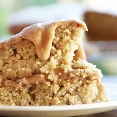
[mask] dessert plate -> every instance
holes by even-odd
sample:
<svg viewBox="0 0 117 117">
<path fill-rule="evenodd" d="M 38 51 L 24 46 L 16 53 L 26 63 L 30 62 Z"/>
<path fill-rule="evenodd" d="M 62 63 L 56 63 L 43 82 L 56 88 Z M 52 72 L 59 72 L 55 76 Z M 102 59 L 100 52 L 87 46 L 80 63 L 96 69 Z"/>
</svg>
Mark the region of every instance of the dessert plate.
<svg viewBox="0 0 117 117">
<path fill-rule="evenodd" d="M 33 117 L 31 116 L 36 117 L 60 117 L 58 116 L 62 117 L 73 116 L 83 115 L 92 114 L 96 113 L 103 112 L 115 109 L 117 109 L 117 91 L 116 93 L 117 85 L 117 77 L 115 78 L 113 77 L 109 78 L 111 77 L 107 77 L 103 78 L 102 82 L 104 83 L 107 88 L 109 95 L 111 101 L 109 102 L 98 103 L 90 104 L 75 105 L 57 106 L 29 106 L 31 107 L 27 106 L 0 106 L 0 115 L 7 116 L 18 116 L 16 117 L 24 116 Z"/>
</svg>

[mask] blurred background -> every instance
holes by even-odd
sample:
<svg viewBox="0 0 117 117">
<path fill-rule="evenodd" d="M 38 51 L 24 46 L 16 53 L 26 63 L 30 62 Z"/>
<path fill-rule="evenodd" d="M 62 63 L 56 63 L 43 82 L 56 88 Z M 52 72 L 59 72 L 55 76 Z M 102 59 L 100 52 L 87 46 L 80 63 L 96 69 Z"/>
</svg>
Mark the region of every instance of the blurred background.
<svg viewBox="0 0 117 117">
<path fill-rule="evenodd" d="M 101 69 L 103 74 L 106 75 L 117 75 L 117 6 L 117 1 L 113 0 L 60 0 L 0 0 L 0 41 L 6 39 L 10 36 L 18 33 L 24 28 L 32 24 L 37 23 L 43 22 L 48 20 L 69 19 L 74 19 L 81 20 L 85 22 L 88 28 L 88 32 L 85 33 L 83 40 L 84 47 L 87 57 L 87 61 L 91 62 L 97 66 L 97 68 Z"/>
</svg>

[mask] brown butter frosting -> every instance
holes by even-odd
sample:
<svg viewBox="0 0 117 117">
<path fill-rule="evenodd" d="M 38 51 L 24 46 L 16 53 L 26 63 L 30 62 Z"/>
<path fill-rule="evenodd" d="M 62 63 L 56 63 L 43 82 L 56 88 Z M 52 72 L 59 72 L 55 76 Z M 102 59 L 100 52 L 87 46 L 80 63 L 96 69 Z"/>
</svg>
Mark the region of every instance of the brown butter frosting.
<svg viewBox="0 0 117 117">
<path fill-rule="evenodd" d="M 35 24 L 28 27 L 21 31 L 19 34 L 12 36 L 6 41 L 0 43 L 0 48 L 5 47 L 10 47 L 10 45 L 17 43 L 23 39 L 25 39 L 29 40 L 33 42 L 36 48 L 36 52 L 40 60 L 47 60 L 49 57 L 51 49 L 53 38 L 54 40 L 55 34 L 55 29 L 59 26 L 64 25 L 62 24 L 69 25 L 67 24 L 75 25 L 75 26 L 83 28 L 84 30 L 88 30 L 87 29 L 86 25 L 82 22 L 77 21 L 73 20 L 63 20 L 59 21 L 54 21 L 43 23 Z M 12 86 L 16 87 L 21 85 L 30 84 L 35 84 L 41 82 L 45 82 L 46 80 L 43 75 L 38 74 L 33 76 L 29 78 L 27 78 L 17 79 L 16 81 L 10 80 L 6 80 L 3 84 L 3 86 Z M 85 58 L 85 54 L 82 45 L 79 45 L 79 46 L 78 50 L 76 50 L 74 58 L 76 61 L 79 58 L 83 59 L 87 59 Z"/>
<path fill-rule="evenodd" d="M 35 24 L 25 28 L 20 33 L 10 37 L 7 41 L 3 42 L 0 43 L 0 48 L 5 47 L 10 47 L 11 44 L 17 43 L 23 39 L 26 39 L 31 41 L 35 44 L 36 50 L 36 52 L 40 60 L 47 60 L 49 57 L 51 49 L 53 38 L 54 40 L 55 34 L 54 36 L 55 32 L 55 29 L 59 26 L 65 24 L 65 25 L 69 24 L 76 25 L 78 27 L 80 27 L 87 31 L 87 27 L 86 27 L 85 23 L 81 22 L 82 21 L 68 20 L 60 20 L 58 21 L 47 21 L 49 22 Z M 78 54 L 80 50 L 80 54 L 83 54 L 81 55 L 77 55 L 79 56 L 84 59 L 85 59 L 85 53 L 83 52 L 83 48 L 79 47 L 81 48 L 75 52 Z M 83 57 L 80 56 L 84 55 L 83 56 Z"/>
<path fill-rule="evenodd" d="M 45 76 L 40 74 L 37 74 L 33 76 L 28 78 L 17 79 L 16 81 L 10 80 L 5 80 L 3 84 L 4 87 L 9 87 L 10 86 L 14 87 L 18 87 L 29 84 L 37 84 L 46 82 Z"/>
</svg>

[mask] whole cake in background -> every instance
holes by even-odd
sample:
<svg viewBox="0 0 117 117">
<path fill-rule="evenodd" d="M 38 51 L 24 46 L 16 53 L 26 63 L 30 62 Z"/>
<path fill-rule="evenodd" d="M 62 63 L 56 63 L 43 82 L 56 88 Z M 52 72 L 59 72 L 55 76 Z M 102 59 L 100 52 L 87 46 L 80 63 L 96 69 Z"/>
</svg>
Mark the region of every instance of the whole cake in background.
<svg viewBox="0 0 117 117">
<path fill-rule="evenodd" d="M 101 69 L 103 74 L 110 75 L 117 75 L 117 70 L 116 72 L 117 67 L 117 63 L 116 65 L 117 59 L 117 23 L 117 8 L 115 4 L 115 7 L 110 5 L 109 6 L 104 4 L 103 6 L 104 6 L 107 8 L 102 7 L 102 9 L 101 10 L 99 3 L 97 7 L 99 8 L 91 8 L 85 11 L 84 16 L 84 20 L 88 28 L 88 30 L 86 33 L 85 37 L 87 41 L 86 45 L 87 44 L 88 45 L 85 50 L 86 50 L 87 58 L 88 60 L 97 64 L 97 67 Z M 92 49 L 91 50 L 93 44 L 94 48 Z M 109 8 L 109 7 L 113 7 L 114 8 Z M 110 2 L 112 2 L 111 0 Z"/>
<path fill-rule="evenodd" d="M 86 11 L 84 15 L 84 20 L 88 27 L 89 32 L 88 30 L 87 35 L 87 40 L 92 41 L 114 41 L 116 40 L 117 42 L 117 25 L 116 23 L 117 19 L 117 15 L 107 12 L 102 12 L 94 10 L 88 10 L 90 11 Z"/>
<path fill-rule="evenodd" d="M 18 106 L 47 105 L 67 105 L 84 104 L 91 103 L 104 102 L 109 101 L 106 94 L 106 90 L 104 86 L 101 82 L 102 74 L 100 70 L 96 68 L 96 66 L 92 64 L 87 62 L 82 43 L 83 32 L 88 30 L 84 22 L 72 20 L 58 20 L 56 21 L 50 21 L 42 23 L 35 24 L 27 27 L 18 34 L 13 36 L 9 38 L 5 41 L 0 43 L 0 105 Z"/>
<path fill-rule="evenodd" d="M 88 28 L 88 32 L 86 32 L 87 34 L 87 39 L 91 41 L 110 41 L 117 40 L 117 35 L 116 30 L 117 32 L 117 26 L 116 22 L 117 18 L 117 11 L 116 2 L 113 0 L 103 0 L 104 5 L 103 3 L 102 5 L 102 0 L 87 0 L 89 1 L 85 1 L 85 9 L 84 13 L 85 11 L 83 18 L 84 16 L 84 20 Z"/>
</svg>

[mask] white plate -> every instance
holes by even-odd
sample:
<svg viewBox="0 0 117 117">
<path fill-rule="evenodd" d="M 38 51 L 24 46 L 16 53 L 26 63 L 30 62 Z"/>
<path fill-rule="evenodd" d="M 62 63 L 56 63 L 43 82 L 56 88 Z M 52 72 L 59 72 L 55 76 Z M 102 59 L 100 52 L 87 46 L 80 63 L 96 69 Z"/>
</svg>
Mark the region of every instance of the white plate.
<svg viewBox="0 0 117 117">
<path fill-rule="evenodd" d="M 102 80 L 106 86 L 109 92 L 109 96 L 112 101 L 108 102 L 101 103 L 87 104 L 77 105 L 61 106 L 30 106 L 32 107 L 26 106 L 19 106 L 21 107 L 15 106 L 1 106 L 0 109 L 0 115 L 9 116 L 22 116 L 27 117 L 25 116 L 32 117 L 50 117 L 48 116 L 52 117 L 55 116 L 53 117 L 57 117 L 61 116 L 59 117 L 65 116 L 63 117 L 70 116 L 74 116 L 83 115 L 92 114 L 96 113 L 103 112 L 115 109 L 117 108 L 117 95 L 116 91 L 117 87 L 116 82 L 117 84 L 117 78 L 112 78 L 114 77 L 110 78 L 110 76 L 108 79 L 107 77 Z M 110 81 L 114 81 L 114 83 L 109 81 L 111 80 L 110 79 L 112 80 Z"/>
</svg>

